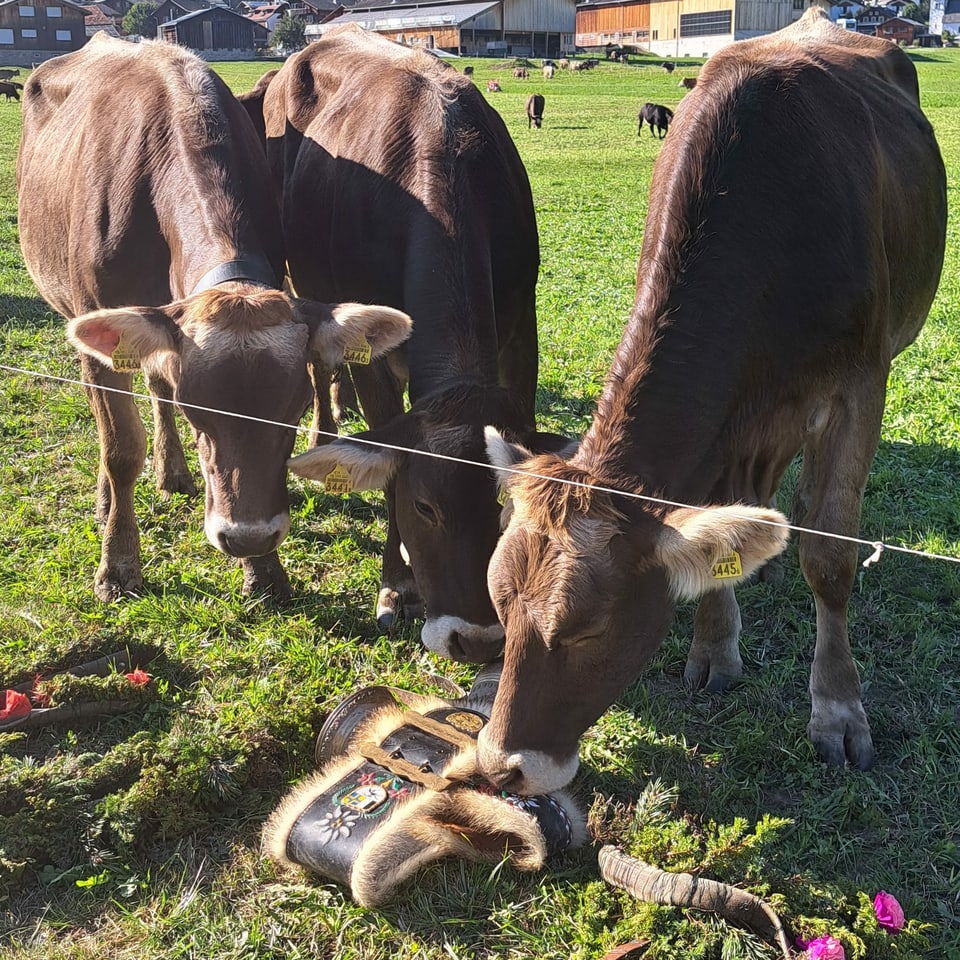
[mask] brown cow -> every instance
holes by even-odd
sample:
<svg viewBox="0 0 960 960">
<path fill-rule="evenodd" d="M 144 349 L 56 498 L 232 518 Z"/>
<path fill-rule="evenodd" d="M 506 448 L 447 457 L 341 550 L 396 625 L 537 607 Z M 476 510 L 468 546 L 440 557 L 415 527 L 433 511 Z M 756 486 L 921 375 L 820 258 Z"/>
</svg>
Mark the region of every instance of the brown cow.
<svg viewBox="0 0 960 960">
<path fill-rule="evenodd" d="M 689 77 L 684 77 L 679 81 L 678 87 L 683 88 L 687 90 L 691 90 L 695 88 L 697 84 L 697 78 Z"/>
<path fill-rule="evenodd" d="M 96 498 L 97 517 L 104 525 L 101 562 L 94 581 L 97 597 L 108 601 L 143 588 L 133 490 L 146 456 L 146 434 L 130 392 L 134 368 L 142 368 L 154 396 L 178 401 L 191 425 L 206 486 L 205 532 L 213 545 L 244 563 L 246 589 L 284 594 L 288 584 L 275 552 L 289 526 L 285 463 L 293 447 L 295 431 L 190 407 L 214 408 L 295 425 L 312 398 L 306 363 L 317 356 L 334 361 L 363 334 L 377 349 L 390 349 L 409 332 L 409 317 L 387 308 L 329 305 L 294 299 L 279 291 L 285 261 L 279 215 L 265 158 L 247 116 L 222 81 L 199 59 L 176 45 L 149 41 L 134 45 L 99 33 L 80 50 L 45 62 L 27 80 L 17 170 L 20 238 L 26 266 L 46 302 L 68 319 L 67 336 L 80 352 L 82 374 L 99 433 L 101 455 Z M 154 403 L 156 483 L 163 493 L 196 491 L 177 434 L 172 405 Z"/>
<path fill-rule="evenodd" d="M 538 93 L 534 93 L 529 96 L 526 103 L 526 111 L 528 118 L 528 129 L 534 126 L 538 129 L 542 127 L 542 122 L 545 99 L 543 95 Z"/>
<path fill-rule="evenodd" d="M 383 365 L 350 365 L 370 430 L 361 437 L 428 452 L 484 461 L 483 417 L 492 416 L 517 437 L 533 430 L 538 357 L 535 294 L 539 261 L 537 226 L 527 174 L 503 120 L 467 78 L 425 52 L 404 48 L 351 24 L 333 28 L 283 65 L 264 97 L 268 157 L 283 194 L 283 217 L 291 277 L 301 295 L 346 295 L 402 306 L 414 318 L 414 333 L 404 349 L 412 410 L 403 414 L 402 385 Z M 503 634 L 486 590 L 486 568 L 500 530 L 496 485 L 486 470 L 339 439 L 292 460 L 293 472 L 321 479 L 338 463 L 348 469 L 354 489 L 386 488 L 389 521 L 377 615 L 382 627 L 417 613 L 421 596 L 428 616 L 421 636 L 431 650 L 459 659 L 487 661 L 500 651 Z"/>
<path fill-rule="evenodd" d="M 839 29 L 814 8 L 782 32 L 724 47 L 707 62 L 696 89 L 683 101 L 654 168 L 634 306 L 589 430 L 573 457 L 540 456 L 522 467 L 527 475 L 507 480 L 514 514 L 490 564 L 489 587 L 506 632 L 505 664 L 490 723 L 480 735 L 480 765 L 494 783 L 521 794 L 548 791 L 568 782 L 577 770 L 577 739 L 640 672 L 666 635 L 677 599 L 701 597 L 684 680 L 719 692 L 740 675 L 740 616 L 732 585 L 782 549 L 786 531 L 757 521 L 779 521 L 779 513 L 756 506 L 771 503 L 786 465 L 803 450 L 796 519 L 801 526 L 856 537 L 863 490 L 878 441 L 891 359 L 917 336 L 936 291 L 944 252 L 946 213 L 944 166 L 931 128 L 920 109 L 915 69 L 906 55 L 888 42 Z M 868 767 L 874 750 L 847 635 L 847 605 L 858 565 L 855 542 L 799 533 L 799 562 L 816 601 L 817 639 L 810 684 L 813 711 L 807 733 L 827 762 Z M 709 507 L 684 508 L 551 481 L 546 477 Z M 506 466 L 515 453 L 490 434 L 491 459 Z"/>
</svg>

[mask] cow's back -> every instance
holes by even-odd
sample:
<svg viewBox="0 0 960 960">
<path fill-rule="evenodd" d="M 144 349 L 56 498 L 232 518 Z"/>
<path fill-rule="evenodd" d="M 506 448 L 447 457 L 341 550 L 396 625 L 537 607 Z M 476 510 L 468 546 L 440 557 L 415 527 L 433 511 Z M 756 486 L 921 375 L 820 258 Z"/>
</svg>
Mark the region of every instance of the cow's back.
<svg viewBox="0 0 960 960">
<path fill-rule="evenodd" d="M 282 275 L 282 241 L 274 198 L 262 187 L 268 173 L 248 117 L 219 78 L 197 58 L 177 46 L 147 41 L 136 45 L 98 35 L 80 50 L 45 62 L 32 72 L 24 90 L 23 125 L 17 168 L 21 244 L 27 267 L 45 298 L 67 317 L 95 307 L 140 303 L 161 304 L 186 293 L 176 267 L 171 271 L 171 247 L 182 247 L 177 236 L 229 221 L 236 209 L 244 210 L 244 228 L 258 233 Z M 190 217 L 198 209 L 204 217 Z"/>
<path fill-rule="evenodd" d="M 497 346 L 510 332 L 502 328 L 519 323 L 534 329 L 533 295 L 539 263 L 536 222 L 527 175 L 506 126 L 470 80 L 426 52 L 414 51 L 348 26 L 331 31 L 290 60 L 268 88 L 264 102 L 268 155 L 277 181 L 283 184 L 286 237 L 292 275 L 300 290 L 312 296 L 353 296 L 401 306 L 416 319 L 411 344 L 411 391 L 419 392 L 417 363 L 425 351 L 454 358 L 461 350 L 453 340 L 470 331 L 470 364 L 480 363 L 495 383 Z M 521 296 L 531 301 L 521 309 L 513 305 Z"/>
<path fill-rule="evenodd" d="M 710 367 L 709 386 L 714 398 L 768 388 L 781 398 L 809 377 L 827 375 L 867 352 L 872 363 L 885 364 L 917 334 L 935 293 L 942 263 L 945 207 L 943 166 L 932 130 L 918 106 L 915 72 L 907 57 L 886 41 L 846 37 L 846 32 L 807 16 L 791 29 L 723 49 L 706 63 L 694 90 L 681 102 L 654 170 L 650 207 L 639 266 L 635 317 L 641 320 L 679 311 L 704 342 L 703 364 Z M 709 326 L 696 322 L 696 303 L 706 308 Z M 724 368 L 711 362 L 716 350 L 729 358 Z M 699 256 L 703 250 L 725 250 L 724 256 Z M 637 358 L 622 350 L 623 363 L 631 366 Z"/>
</svg>

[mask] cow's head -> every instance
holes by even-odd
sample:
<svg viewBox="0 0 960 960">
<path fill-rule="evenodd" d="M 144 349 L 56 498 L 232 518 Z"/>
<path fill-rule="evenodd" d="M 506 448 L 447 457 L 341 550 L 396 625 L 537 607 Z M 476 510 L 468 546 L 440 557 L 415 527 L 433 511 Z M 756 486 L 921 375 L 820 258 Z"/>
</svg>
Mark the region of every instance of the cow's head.
<svg viewBox="0 0 960 960">
<path fill-rule="evenodd" d="M 572 462 L 548 454 L 524 460 L 525 452 L 503 441 L 495 431 L 487 431 L 490 462 L 523 471 L 505 476 L 513 509 L 510 522 L 493 555 L 488 573 L 490 593 L 505 632 L 505 662 L 489 725 L 480 733 L 478 757 L 483 774 L 502 788 L 527 795 L 548 792 L 568 784 L 578 768 L 578 739 L 639 674 L 667 633 L 676 603 L 738 579 L 713 579 L 714 566 L 721 557 L 737 551 L 744 578 L 783 548 L 786 539 L 783 516 L 775 511 L 741 505 L 700 509 L 657 507 L 589 488 L 602 485 Z"/>
<path fill-rule="evenodd" d="M 306 363 L 313 358 L 331 366 L 342 362 L 344 350 L 365 338 L 377 355 L 404 341 L 410 332 L 410 317 L 392 308 L 349 304 L 330 305 L 292 298 L 281 292 L 267 289 L 232 291 L 215 287 L 164 307 L 134 307 L 101 310 L 77 317 L 68 323 L 68 337 L 78 349 L 117 369 L 138 366 L 169 381 L 192 429 L 206 489 L 205 531 L 212 545 L 234 557 L 260 556 L 275 550 L 290 528 L 285 466 L 294 446 L 295 428 L 313 396 Z"/>
<path fill-rule="evenodd" d="M 382 427 L 357 434 L 359 441 L 344 438 L 304 453 L 289 462 L 292 472 L 321 481 L 338 465 L 348 470 L 353 490 L 382 489 L 392 480 L 395 494 L 395 520 L 405 553 L 426 609 L 426 620 L 421 637 L 427 649 L 451 659 L 481 663 L 495 659 L 502 651 L 503 633 L 487 593 L 486 570 L 501 529 L 496 479 L 489 467 L 457 462 L 487 463 L 483 427 L 486 418 L 493 414 L 499 424 L 518 424 L 522 418 L 503 391 L 471 383 L 443 389 L 418 400 L 411 409 Z M 545 444 L 558 440 L 544 435 Z"/>
</svg>

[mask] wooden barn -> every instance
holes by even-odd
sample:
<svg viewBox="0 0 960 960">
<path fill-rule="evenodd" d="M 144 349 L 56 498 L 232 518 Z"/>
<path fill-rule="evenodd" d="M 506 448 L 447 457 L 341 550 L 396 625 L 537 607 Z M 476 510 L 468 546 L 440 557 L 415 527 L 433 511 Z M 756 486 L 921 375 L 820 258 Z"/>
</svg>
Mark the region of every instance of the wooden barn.
<svg viewBox="0 0 960 960">
<path fill-rule="evenodd" d="M 925 25 L 915 20 L 898 16 L 888 19 L 876 29 L 876 36 L 889 40 L 896 43 L 912 44 L 917 36 L 926 32 Z"/>
<path fill-rule="evenodd" d="M 264 27 L 225 7 L 216 6 L 197 10 L 159 23 L 157 35 L 160 39 L 190 48 L 205 59 L 251 59 L 267 45 L 268 33 Z"/>
<path fill-rule="evenodd" d="M 344 13 L 329 22 L 307 26 L 307 39 L 317 39 L 333 24 L 351 21 L 406 45 L 423 47 L 466 56 L 521 57 L 556 57 L 573 50 L 573 37 L 576 15 L 576 0 L 471 0 L 432 5 L 418 5 L 410 0 L 360 0 L 344 8 Z"/>
<path fill-rule="evenodd" d="M 611 48 L 632 51 L 648 51 L 663 57 L 708 56 L 730 42 L 770 33 L 782 28 L 799 18 L 807 7 L 816 2 L 828 10 L 829 0 L 580 0 L 576 10 L 576 47 L 592 51 L 603 51 Z"/>
<path fill-rule="evenodd" d="M 81 48 L 87 41 L 85 22 L 87 8 L 70 0 L 0 0 L 0 62 L 13 66 L 24 66 Z"/>
</svg>

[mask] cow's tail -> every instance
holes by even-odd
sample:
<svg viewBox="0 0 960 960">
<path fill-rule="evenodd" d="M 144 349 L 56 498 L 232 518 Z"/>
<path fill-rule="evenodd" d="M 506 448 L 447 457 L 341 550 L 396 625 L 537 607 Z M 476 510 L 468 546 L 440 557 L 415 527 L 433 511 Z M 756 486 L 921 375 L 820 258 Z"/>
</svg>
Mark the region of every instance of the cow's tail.
<svg viewBox="0 0 960 960">
<path fill-rule="evenodd" d="M 617 847 L 606 845 L 599 852 L 600 875 L 610 884 L 625 890 L 639 900 L 664 905 L 685 907 L 717 913 L 732 923 L 747 927 L 768 942 L 778 947 L 786 960 L 790 960 L 794 956 L 785 926 L 773 908 L 759 898 L 737 887 L 685 873 L 669 873 L 626 854 Z"/>
</svg>

